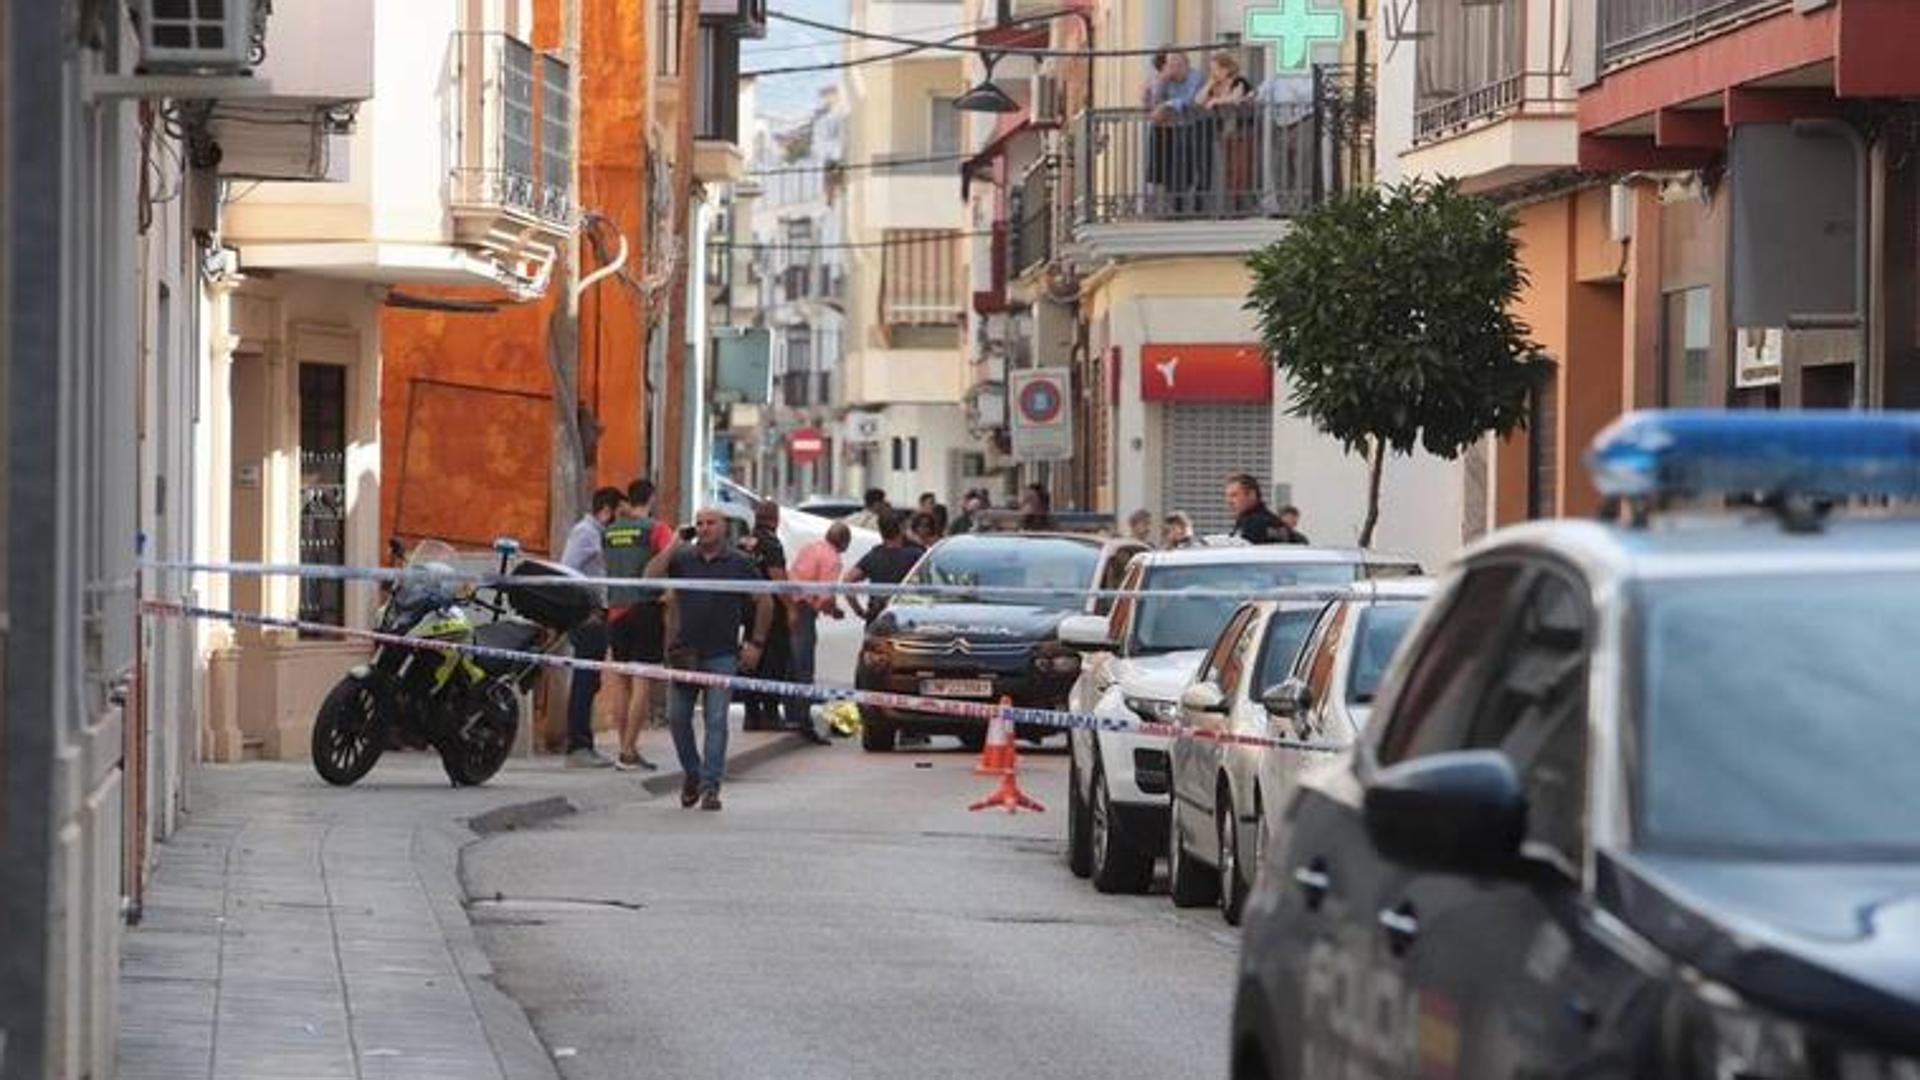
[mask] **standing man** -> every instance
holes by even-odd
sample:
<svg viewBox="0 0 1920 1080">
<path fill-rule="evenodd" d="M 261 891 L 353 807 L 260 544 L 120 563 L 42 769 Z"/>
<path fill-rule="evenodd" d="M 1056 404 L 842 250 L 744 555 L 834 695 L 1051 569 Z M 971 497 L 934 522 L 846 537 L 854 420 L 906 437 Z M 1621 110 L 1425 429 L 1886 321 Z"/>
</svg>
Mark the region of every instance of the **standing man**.
<svg viewBox="0 0 1920 1080">
<path fill-rule="evenodd" d="M 769 500 L 762 500 L 755 505 L 753 531 L 741 540 L 740 548 L 754 564 L 760 577 L 770 581 L 788 581 L 787 559 L 778 535 L 778 505 Z M 776 594 L 771 597 L 773 614 L 766 640 L 767 645 L 757 673 L 767 679 L 787 679 L 792 675 L 789 630 L 795 597 L 791 594 Z M 747 711 L 742 730 L 778 730 L 782 725 L 783 700 L 777 695 L 753 692 L 741 695 Z"/>
<path fill-rule="evenodd" d="M 822 593 L 795 595 L 792 613 L 792 676 L 795 682 L 811 684 L 815 676 L 818 637 L 817 620 L 823 615 L 835 619 L 845 618 L 836 596 Z M 791 580 L 819 584 L 837 582 L 841 578 L 843 555 L 850 545 L 851 535 L 849 527 L 841 521 L 829 526 L 824 538 L 802 547 L 791 565 Z M 815 729 L 811 714 L 811 701 L 790 697 L 786 704 L 788 726 L 816 744 L 825 745 L 830 741 Z"/>
<path fill-rule="evenodd" d="M 1165 550 L 1177 550 L 1200 546 L 1200 542 L 1195 534 L 1190 517 L 1183 512 L 1176 511 L 1168 514 L 1163 521 L 1162 546 Z"/>
<path fill-rule="evenodd" d="M 1250 474 L 1240 473 L 1229 477 L 1226 487 L 1226 503 L 1235 520 L 1231 535 L 1257 545 L 1294 542 L 1302 542 L 1289 539 L 1290 532 L 1279 518 L 1264 503 L 1258 482 Z"/>
<path fill-rule="evenodd" d="M 1285 542 L 1305 545 L 1311 543 L 1307 536 L 1298 529 L 1301 514 L 1298 508 L 1292 505 L 1286 505 L 1279 510 L 1278 516 L 1285 530 L 1288 538 Z"/>
<path fill-rule="evenodd" d="M 1058 524 L 1052 513 L 1050 494 L 1044 486 L 1036 482 L 1028 485 L 1024 491 L 1020 503 L 1021 513 L 1019 530 L 1029 532 L 1058 531 Z"/>
<path fill-rule="evenodd" d="M 949 530 L 949 535 L 960 535 L 971 532 L 975 529 L 975 515 L 989 506 L 988 494 L 982 489 L 970 489 L 963 497 L 961 504 L 961 513 L 953 521 Z"/>
<path fill-rule="evenodd" d="M 624 509 L 604 531 L 604 554 L 608 577 L 637 579 L 645 575 L 649 561 L 673 545 L 673 530 L 665 523 L 651 517 L 656 485 L 642 477 L 628 484 Z M 608 633 L 611 655 L 615 662 L 658 664 L 664 660 L 663 614 L 657 591 L 636 586 L 622 585 L 608 588 Z M 639 753 L 638 738 L 652 711 L 652 684 L 639 676 L 607 674 L 613 716 L 619 724 L 619 748 L 614 767 L 624 770 L 638 768 L 653 772 L 658 767 Z"/>
<path fill-rule="evenodd" d="M 1148 546 L 1153 546 L 1153 516 L 1146 508 L 1140 508 L 1128 517 L 1128 528 L 1129 534 L 1132 539 Z"/>
<path fill-rule="evenodd" d="M 618 488 L 604 487 L 593 492 L 589 511 L 569 530 L 561 563 L 590 577 L 607 577 L 607 564 L 604 552 L 604 533 L 627 500 Z M 611 768 L 616 762 L 594 748 L 593 705 L 602 678 L 597 670 L 581 669 L 571 672 L 568 706 L 567 766 L 571 768 Z M 568 634 L 574 657 L 600 662 L 606 659 L 608 640 L 606 617 L 607 591 L 601 586 L 591 586 L 597 610 Z"/>
<path fill-rule="evenodd" d="M 854 527 L 877 530 L 880 516 L 890 510 L 886 494 L 882 489 L 873 488 L 867 490 L 863 497 L 864 509 L 849 519 L 849 524 Z"/>
<path fill-rule="evenodd" d="M 898 513 L 887 512 L 878 519 L 881 543 L 868 551 L 845 575 L 844 580 L 850 583 L 869 581 L 879 584 L 897 584 L 903 581 L 924 552 L 923 548 L 907 541 Z M 888 605 L 885 596 L 851 594 L 847 602 L 865 622 L 871 624 Z"/>
<path fill-rule="evenodd" d="M 765 649 L 773 605 L 768 595 L 677 588 L 667 594 L 666 626 L 670 660 L 676 668 L 724 676 L 756 670 Z M 675 681 L 669 693 L 669 723 L 684 777 L 680 805 L 716 812 L 722 808 L 719 792 L 725 771 L 731 689 L 725 686 L 699 686 Z M 728 521 L 720 509 L 709 507 L 696 513 L 694 546 L 675 549 L 666 566 L 668 580 L 703 581 L 759 581 L 753 561 L 727 543 Z M 704 750 L 696 741 L 691 717 L 698 698 L 704 718 Z M 744 644 L 741 639 L 743 627 L 748 627 Z"/>
</svg>

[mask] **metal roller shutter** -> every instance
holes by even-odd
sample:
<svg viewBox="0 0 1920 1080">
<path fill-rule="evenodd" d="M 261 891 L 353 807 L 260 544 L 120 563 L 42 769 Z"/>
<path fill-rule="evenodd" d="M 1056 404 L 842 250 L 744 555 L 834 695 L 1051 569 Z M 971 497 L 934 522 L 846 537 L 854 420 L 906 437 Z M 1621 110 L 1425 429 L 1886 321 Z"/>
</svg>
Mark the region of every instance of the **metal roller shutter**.
<svg viewBox="0 0 1920 1080">
<path fill-rule="evenodd" d="M 1204 534 L 1229 532 L 1232 523 L 1224 504 L 1225 477 L 1237 472 L 1249 472 L 1262 482 L 1263 490 L 1268 486 L 1272 449 L 1273 406 L 1266 404 L 1188 404 L 1169 404 L 1163 407 L 1162 512 L 1183 511 L 1193 519 L 1197 532 Z"/>
</svg>

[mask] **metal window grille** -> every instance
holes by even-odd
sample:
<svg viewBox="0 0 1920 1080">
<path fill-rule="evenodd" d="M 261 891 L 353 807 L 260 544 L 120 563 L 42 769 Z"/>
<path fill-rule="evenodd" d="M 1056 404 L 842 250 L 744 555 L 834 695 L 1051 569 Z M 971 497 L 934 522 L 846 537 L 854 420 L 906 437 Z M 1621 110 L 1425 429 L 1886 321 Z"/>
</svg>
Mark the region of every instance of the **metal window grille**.
<svg viewBox="0 0 1920 1080">
<path fill-rule="evenodd" d="M 302 363 L 299 368 L 300 459 L 301 463 L 300 550 L 302 563 L 321 565 L 344 565 L 347 518 L 346 485 L 347 368 L 336 364 Z M 344 582 L 302 578 L 299 609 L 300 619 L 340 626 L 344 616 Z"/>
</svg>

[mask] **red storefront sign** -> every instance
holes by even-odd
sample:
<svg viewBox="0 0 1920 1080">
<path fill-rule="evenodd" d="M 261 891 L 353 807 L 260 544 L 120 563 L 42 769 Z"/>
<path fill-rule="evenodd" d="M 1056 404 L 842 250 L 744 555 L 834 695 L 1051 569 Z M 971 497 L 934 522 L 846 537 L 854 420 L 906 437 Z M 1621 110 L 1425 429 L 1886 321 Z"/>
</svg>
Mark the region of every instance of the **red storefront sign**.
<svg viewBox="0 0 1920 1080">
<path fill-rule="evenodd" d="M 1242 403 L 1268 402 L 1272 399 L 1273 369 L 1260 346 L 1251 344 L 1148 344 L 1141 349 L 1141 397 L 1143 401 Z"/>
<path fill-rule="evenodd" d="M 822 432 L 813 428 L 803 428 L 794 430 L 788 437 L 788 446 L 791 459 L 797 464 L 805 465 L 819 460 L 825 453 L 825 438 Z"/>
</svg>

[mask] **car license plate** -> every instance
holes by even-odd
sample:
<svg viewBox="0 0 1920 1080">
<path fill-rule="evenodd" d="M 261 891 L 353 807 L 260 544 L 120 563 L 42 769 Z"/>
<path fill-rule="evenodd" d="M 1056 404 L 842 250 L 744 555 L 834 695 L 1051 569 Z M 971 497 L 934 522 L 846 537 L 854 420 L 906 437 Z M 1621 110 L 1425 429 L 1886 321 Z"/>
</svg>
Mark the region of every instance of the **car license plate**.
<svg viewBox="0 0 1920 1080">
<path fill-rule="evenodd" d="M 993 695 L 993 685 L 991 680 L 983 679 L 923 679 L 920 685 L 921 693 L 926 696 L 949 697 L 988 698 Z"/>
</svg>

